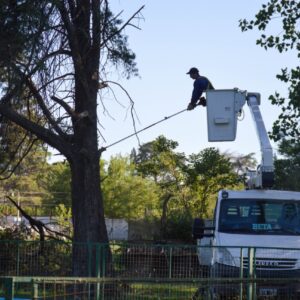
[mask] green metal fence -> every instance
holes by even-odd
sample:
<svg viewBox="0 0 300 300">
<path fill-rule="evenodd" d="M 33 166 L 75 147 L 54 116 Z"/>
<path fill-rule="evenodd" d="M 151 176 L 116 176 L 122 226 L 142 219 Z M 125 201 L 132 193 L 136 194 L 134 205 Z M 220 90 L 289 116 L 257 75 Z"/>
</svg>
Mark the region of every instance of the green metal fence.
<svg viewBox="0 0 300 300">
<path fill-rule="evenodd" d="M 56 242 L 28 242 L 0 241 L 0 298 L 13 299 L 19 297 L 27 299 L 164 299 L 256 299 L 260 300 L 267 299 L 300 299 L 300 249 L 229 247 L 199 247 L 195 245 L 158 245 L 125 243 L 97 244 L 75 244 Z M 208 258 L 211 253 L 214 258 L 211 265 L 205 264 L 204 256 Z M 85 277 L 78 277 L 70 276 L 75 272 L 85 272 Z M 73 266 L 76 260 L 77 268 Z"/>
<path fill-rule="evenodd" d="M 8 300 L 17 299 L 45 299 L 111 299 L 163 299 L 167 300 L 176 299 L 193 299 L 197 300 L 220 299 L 276 299 L 280 300 L 289 299 L 299 299 L 299 296 L 288 290 L 285 293 L 273 295 L 269 293 L 271 283 L 273 290 L 280 285 L 293 283 L 299 285 L 299 279 L 275 278 L 271 280 L 256 279 L 254 280 L 234 278 L 207 278 L 191 280 L 187 279 L 142 279 L 134 278 L 130 279 L 122 278 L 79 278 L 29 277 L 2 277 L 0 280 L 0 287 L 3 297 Z M 254 286 L 258 284 L 267 284 L 269 290 L 263 294 L 258 294 Z M 221 296 L 214 293 L 214 289 L 221 289 L 227 292 Z M 244 286 L 239 293 L 231 287 L 240 285 Z"/>
</svg>

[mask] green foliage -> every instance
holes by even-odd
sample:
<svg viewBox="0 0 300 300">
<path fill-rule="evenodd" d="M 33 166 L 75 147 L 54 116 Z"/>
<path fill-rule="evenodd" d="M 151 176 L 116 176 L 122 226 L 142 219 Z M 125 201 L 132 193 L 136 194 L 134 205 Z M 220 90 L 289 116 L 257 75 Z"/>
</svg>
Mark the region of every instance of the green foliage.
<svg viewBox="0 0 300 300">
<path fill-rule="evenodd" d="M 107 162 L 100 160 L 100 166 L 102 177 L 101 185 L 104 196 L 105 217 L 114 218 L 124 218 L 129 220 L 142 219 L 150 219 L 161 218 L 162 233 L 159 238 L 178 239 L 189 242 L 191 230 L 192 217 L 196 216 L 205 218 L 212 216 L 217 192 L 223 188 L 240 188 L 239 171 L 244 170 L 245 165 L 254 164 L 253 155 L 241 155 L 236 157 L 228 153 L 223 154 L 215 148 L 207 148 L 198 153 L 187 157 L 183 154 L 175 151 L 178 143 L 161 136 L 155 140 L 140 147 L 138 153 L 129 157 L 117 156 L 113 157 Z M 5 181 L 7 190 L 12 185 L 15 189 L 20 188 L 31 190 L 43 191 L 43 204 L 56 206 L 54 214 L 58 216 L 59 224 L 66 228 L 70 225 L 71 214 L 70 205 L 71 201 L 70 190 L 71 171 L 68 162 L 60 162 L 50 165 L 45 162 L 45 158 L 38 152 L 33 156 L 28 156 L 20 167 L 18 175 L 13 175 L 10 181 Z M 21 197 L 21 203 L 26 199 Z M 7 209 L 1 213 L 7 213 Z"/>
<path fill-rule="evenodd" d="M 5 241 L 11 241 L 28 240 L 33 239 L 30 229 L 29 229 L 23 224 L 18 225 L 20 226 L 10 227 L 6 228 L 2 230 L 0 230 L 0 240 Z"/>
<path fill-rule="evenodd" d="M 54 205 L 64 204 L 65 206 L 70 207 L 71 205 L 71 188 L 70 184 L 71 180 L 71 173 L 69 165 L 67 162 L 58 162 L 49 166 L 47 174 L 44 174 L 45 178 L 44 183 L 45 188 L 48 192 L 49 196 L 46 201 L 51 204 Z"/>
<path fill-rule="evenodd" d="M 176 175 L 179 175 L 177 171 L 181 168 L 184 163 L 184 154 L 176 153 L 174 151 L 178 145 L 178 143 L 174 141 L 166 139 L 164 136 L 159 136 L 156 140 L 142 145 L 138 150 L 138 154 L 131 158 L 136 162 L 138 172 L 144 176 L 153 178 L 156 183 L 163 185 L 170 182 L 170 180 L 175 179 Z"/>
<path fill-rule="evenodd" d="M 69 165 L 63 162 L 57 163 L 51 165 L 47 163 L 48 153 L 42 148 L 36 148 L 27 155 L 18 166 L 9 178 L 0 181 L 0 189 L 3 193 L 3 195 L 8 194 L 25 209 L 28 214 L 32 216 L 41 215 L 53 215 L 55 206 L 59 204 L 64 204 L 69 207 L 71 206 L 70 185 L 70 172 Z M 0 211 L 1 215 L 7 215 L 12 213 L 16 214 L 16 209 L 9 201 Z"/>
<path fill-rule="evenodd" d="M 183 242 L 189 243 L 193 241 L 192 234 L 192 229 L 193 219 L 191 215 L 186 213 L 187 212 L 180 210 L 176 210 L 178 211 L 172 211 L 169 216 L 166 223 L 165 236 L 170 240 L 179 240 Z"/>
<path fill-rule="evenodd" d="M 137 174 L 135 167 L 128 157 L 117 156 L 111 158 L 104 174 L 104 179 L 102 183 L 102 188 L 104 196 L 105 216 L 112 218 L 117 218 L 136 219 L 143 218 L 151 212 L 154 216 L 157 208 L 158 198 L 158 192 L 154 182 L 148 180 Z"/>
<path fill-rule="evenodd" d="M 241 176 L 247 172 L 247 169 L 253 169 L 256 167 L 257 163 L 257 161 L 255 157 L 255 153 L 252 153 L 254 152 L 245 155 L 243 154 L 238 154 L 227 152 L 226 151 L 223 155 L 228 158 L 231 163 L 233 168 L 236 173 L 237 174 Z"/>
<path fill-rule="evenodd" d="M 46 190 L 43 183 L 48 170 L 47 157 L 47 153 L 41 146 L 37 145 L 30 152 L 17 166 L 14 170 L 14 173 L 9 177 L 4 180 L 0 180 L 0 190 L 4 192 L 12 195 L 14 199 L 18 199 L 21 203 L 26 204 L 41 204 L 42 201 L 46 192 Z M 13 166 L 9 167 L 12 168 Z"/>
<path fill-rule="evenodd" d="M 11 215 L 17 215 L 17 210 L 14 206 L 7 204 L 2 203 L 0 207 L 0 217 L 3 218 L 4 218 Z"/>
<path fill-rule="evenodd" d="M 107 57 L 112 63 L 115 66 L 122 65 L 124 68 L 124 74 L 128 78 L 132 75 L 138 75 L 138 71 L 135 60 L 136 56 L 128 47 L 128 37 L 120 32 L 119 29 L 123 22 L 120 18 L 114 16 L 110 9 L 107 9 L 100 12 L 102 22 L 102 31 L 106 37 L 103 38 L 111 37 L 107 42 L 107 46 L 103 52 L 106 53 Z"/>
<path fill-rule="evenodd" d="M 279 151 L 285 158 L 275 159 L 275 189 L 289 190 L 300 191 L 300 144 L 299 142 L 295 144 L 290 141 L 284 140 L 280 144 Z"/>
<path fill-rule="evenodd" d="M 1 118 L 0 129 L 0 162 L 1 172 L 2 178 L 6 176 L 4 175 L 9 172 L 13 167 L 11 166 L 13 165 L 12 161 L 15 157 L 17 155 L 21 155 L 14 152 L 12 148 L 18 148 L 19 142 L 25 138 L 25 136 L 24 131 L 20 130 L 20 128 L 16 126 L 14 126 L 8 121 L 3 118 Z M 16 147 L 13 146 L 16 145 Z"/>
<path fill-rule="evenodd" d="M 59 204 L 55 209 L 55 215 L 57 218 L 57 224 L 63 228 L 66 233 L 70 236 L 72 236 L 72 234 L 73 230 L 71 221 L 72 217 L 71 208 L 69 207 L 67 207 L 63 204 Z"/>
<path fill-rule="evenodd" d="M 227 154 L 221 154 L 218 149 L 211 148 L 205 149 L 198 154 L 193 154 L 188 158 L 182 153 L 175 152 L 178 143 L 160 136 L 156 140 L 141 146 L 137 154 L 132 155 L 137 165 L 138 172 L 157 183 L 160 189 L 161 215 L 161 221 L 162 227 L 166 227 L 169 218 L 176 219 L 177 217 L 172 215 L 179 209 L 187 216 L 192 216 L 211 217 L 214 209 L 216 195 L 219 190 L 223 188 L 242 187 L 239 178 L 234 166 L 231 162 L 232 157 Z M 162 228 L 163 235 L 167 234 L 166 228 Z M 251 161 L 251 154 L 245 161 Z"/>
<path fill-rule="evenodd" d="M 194 154 L 190 156 L 190 162 L 193 166 L 193 169 L 188 173 L 191 175 L 190 179 L 194 180 L 199 178 L 199 174 L 203 180 L 215 177 L 221 174 L 226 174 L 232 172 L 232 165 L 230 162 L 230 160 L 220 153 L 218 149 L 214 148 L 207 148 L 203 150 L 198 154 Z"/>
<path fill-rule="evenodd" d="M 217 193 L 220 189 L 229 188 L 241 188 L 241 184 L 239 182 L 239 176 L 234 170 L 233 164 L 231 163 L 229 158 L 222 154 L 221 154 L 219 150 L 215 148 L 207 148 L 196 154 L 194 154 L 189 157 L 189 164 L 187 171 L 188 175 L 187 184 L 192 188 L 194 196 L 191 204 L 194 210 L 203 218 L 212 217 L 214 207 Z"/>
<path fill-rule="evenodd" d="M 255 19 L 250 21 L 245 20 L 240 20 L 240 26 L 243 31 L 251 30 L 256 27 L 263 32 L 256 43 L 265 49 L 273 48 L 277 49 L 280 53 L 286 51 L 294 51 L 300 59 L 300 36 L 299 23 L 300 5 L 299 1 L 289 0 L 272 0 L 262 6 L 261 10 L 256 14 Z M 276 93 L 268 98 L 273 104 L 279 106 L 282 111 L 277 120 L 274 124 L 271 136 L 276 142 L 285 137 L 289 137 L 293 143 L 299 141 L 300 129 L 299 125 L 300 121 L 300 67 L 296 66 L 290 70 L 283 68 L 277 78 L 289 85 L 288 100 Z M 275 19 L 280 22 L 282 30 L 280 35 L 264 34 L 267 28 Z"/>
<path fill-rule="evenodd" d="M 17 236 L 9 234 L 8 236 L 1 241 L 0 260 L 7 262 L 0 268 L 0 276 L 14 276 L 22 274 L 35 275 L 35 276 L 44 274 L 46 276 L 52 275 L 53 276 L 70 276 L 71 272 L 72 252 L 72 244 L 56 241 L 46 241 L 42 242 L 38 241 L 30 240 L 24 242 L 24 238 L 15 238 Z M 25 294 L 27 289 L 24 290 L 23 285 L 17 290 L 22 290 Z M 30 292 L 26 296 L 31 299 Z M 9 239 L 8 239 L 9 235 L 14 238 Z"/>
<path fill-rule="evenodd" d="M 45 162 L 47 154 L 46 150 L 42 144 L 33 139 L 31 135 L 21 128 L 17 126 L 11 122 L 0 116 L 0 180 L 4 180 L 9 178 L 12 173 L 18 174 L 22 174 L 25 172 L 25 168 L 29 167 L 29 174 L 37 165 Z M 29 154 L 30 159 L 23 159 Z"/>
<path fill-rule="evenodd" d="M 161 210 L 160 214 L 161 218 L 161 238 L 166 238 L 166 232 L 168 213 L 173 209 L 182 208 L 187 214 L 188 210 L 188 203 L 187 205 L 188 191 L 184 185 L 185 177 L 185 171 L 184 173 L 186 159 L 184 153 L 178 153 L 174 151 L 178 145 L 178 143 L 174 141 L 166 139 L 164 136 L 160 136 L 155 140 L 143 145 L 139 149 L 137 154 L 133 158 L 137 166 L 137 170 L 142 176 L 153 180 L 156 184 L 160 191 L 160 206 Z"/>
<path fill-rule="evenodd" d="M 46 50 L 48 46 L 45 42 L 46 36 L 46 31 L 52 26 L 50 17 L 53 12 L 53 6 L 52 1 L 36 0 L 18 0 L 14 1 L 6 0 L 0 1 L 0 60 L 0 78 L 2 82 L 8 82 L 9 85 L 14 84 L 19 85 L 21 79 L 25 79 L 21 75 L 20 70 L 25 68 L 26 64 L 29 69 L 36 68 L 42 69 L 45 67 L 40 55 Z"/>
<path fill-rule="evenodd" d="M 157 139 L 140 147 L 137 155 L 132 159 L 135 161 L 137 170 L 142 176 L 152 179 L 161 189 L 161 193 L 162 197 L 167 196 L 172 197 L 181 190 L 185 175 L 184 172 L 186 158 L 183 153 L 178 153 L 174 151 L 178 145 L 178 143 L 174 141 L 166 139 L 164 136 L 159 136 Z"/>
</svg>

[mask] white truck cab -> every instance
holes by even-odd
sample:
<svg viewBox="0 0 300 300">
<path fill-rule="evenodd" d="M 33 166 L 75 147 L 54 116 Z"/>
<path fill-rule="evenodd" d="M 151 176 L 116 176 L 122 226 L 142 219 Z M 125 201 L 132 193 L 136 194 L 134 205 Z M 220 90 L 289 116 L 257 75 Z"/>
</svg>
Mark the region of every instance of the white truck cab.
<svg viewBox="0 0 300 300">
<path fill-rule="evenodd" d="M 212 227 L 206 227 L 205 231 L 198 228 L 198 232 L 195 224 L 194 234 L 197 239 L 199 263 L 202 265 L 212 266 L 216 264 L 235 267 L 240 267 L 240 263 L 241 249 L 244 248 L 243 256 L 247 257 L 247 252 L 249 247 L 257 248 L 256 253 L 256 263 L 260 269 L 277 271 L 290 270 L 298 270 L 300 273 L 300 192 L 296 192 L 269 190 L 245 190 L 241 191 L 221 190 L 218 195 Z M 281 250 L 276 251 L 275 248 L 286 248 L 285 252 Z M 201 246 L 209 246 L 208 249 Z M 267 250 L 272 247 L 272 251 Z"/>
<path fill-rule="evenodd" d="M 257 93 L 249 93 L 236 89 L 232 90 L 219 90 L 207 91 L 207 113 L 208 135 L 209 141 L 234 141 L 236 136 L 237 118 L 246 102 L 247 103 L 253 118 L 259 140 L 262 157 L 261 162 L 255 171 L 248 172 L 247 188 L 243 190 L 223 190 L 219 191 L 214 213 L 214 219 L 212 224 L 207 224 L 203 219 L 195 219 L 193 227 L 193 235 L 197 242 L 198 257 L 200 265 L 208 267 L 211 276 L 216 278 L 225 277 L 243 277 L 243 271 L 247 272 L 254 267 L 256 272 L 253 278 L 288 278 L 300 278 L 300 192 L 272 190 L 274 179 L 273 152 L 265 126 L 259 108 L 261 96 Z M 277 289 L 265 289 L 261 291 L 268 293 L 277 293 Z"/>
</svg>

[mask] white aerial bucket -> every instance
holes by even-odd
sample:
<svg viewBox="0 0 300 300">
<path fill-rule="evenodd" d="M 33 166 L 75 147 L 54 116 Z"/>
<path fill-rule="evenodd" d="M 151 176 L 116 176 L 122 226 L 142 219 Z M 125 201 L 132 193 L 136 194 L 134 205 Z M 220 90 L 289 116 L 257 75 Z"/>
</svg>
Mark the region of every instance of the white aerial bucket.
<svg viewBox="0 0 300 300">
<path fill-rule="evenodd" d="M 239 112 L 245 103 L 246 99 L 246 91 L 241 91 L 237 89 L 230 90 L 206 90 L 207 110 L 208 140 L 211 142 L 222 141 L 231 141 L 235 140 L 236 136 L 237 126 L 237 117 Z"/>
</svg>

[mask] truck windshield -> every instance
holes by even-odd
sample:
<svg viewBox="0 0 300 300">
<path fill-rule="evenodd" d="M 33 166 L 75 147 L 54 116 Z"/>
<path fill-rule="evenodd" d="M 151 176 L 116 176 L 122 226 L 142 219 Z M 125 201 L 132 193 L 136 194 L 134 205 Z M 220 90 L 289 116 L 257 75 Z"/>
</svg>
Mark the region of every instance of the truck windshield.
<svg viewBox="0 0 300 300">
<path fill-rule="evenodd" d="M 221 204 L 220 212 L 219 227 L 220 232 L 243 234 L 247 233 L 252 234 L 298 235 L 300 235 L 300 204 L 295 201 L 270 200 L 242 199 L 224 199 Z"/>
</svg>

